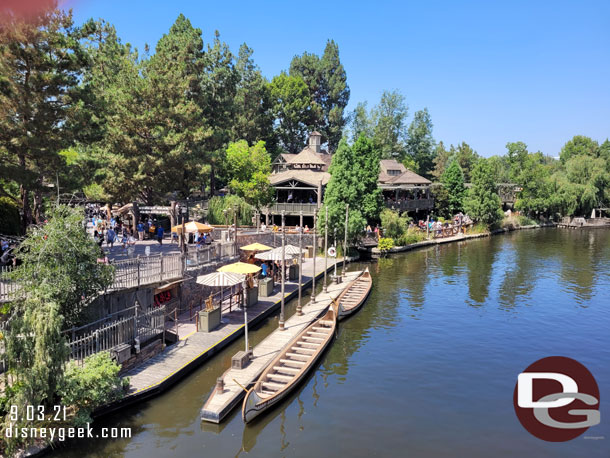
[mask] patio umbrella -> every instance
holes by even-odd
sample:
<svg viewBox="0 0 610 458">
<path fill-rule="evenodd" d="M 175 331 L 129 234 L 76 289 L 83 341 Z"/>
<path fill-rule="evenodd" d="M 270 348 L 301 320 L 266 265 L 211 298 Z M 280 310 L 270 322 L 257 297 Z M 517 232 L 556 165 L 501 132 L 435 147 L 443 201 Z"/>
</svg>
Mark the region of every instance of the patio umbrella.
<svg viewBox="0 0 610 458">
<path fill-rule="evenodd" d="M 240 262 L 229 264 L 222 267 L 216 270 L 219 272 L 228 272 L 240 274 L 252 274 L 257 273 L 262 269 L 256 265 Z"/>
<path fill-rule="evenodd" d="M 190 221 L 184 225 L 185 233 L 209 232 L 213 231 L 213 227 L 205 224 L 194 221 Z M 171 228 L 171 232 L 175 232 L 179 234 L 182 232 L 182 225 L 176 225 Z"/>
<path fill-rule="evenodd" d="M 196 282 L 197 283 L 206 286 L 216 287 L 233 286 L 238 284 L 244 281 L 245 276 L 240 274 L 227 272 L 213 272 L 206 275 L 198 276 Z"/>
<path fill-rule="evenodd" d="M 248 251 L 267 251 L 272 249 L 272 247 L 267 246 L 263 244 L 256 242 L 258 243 L 254 243 L 244 246 L 240 247 L 241 250 Z"/>
</svg>

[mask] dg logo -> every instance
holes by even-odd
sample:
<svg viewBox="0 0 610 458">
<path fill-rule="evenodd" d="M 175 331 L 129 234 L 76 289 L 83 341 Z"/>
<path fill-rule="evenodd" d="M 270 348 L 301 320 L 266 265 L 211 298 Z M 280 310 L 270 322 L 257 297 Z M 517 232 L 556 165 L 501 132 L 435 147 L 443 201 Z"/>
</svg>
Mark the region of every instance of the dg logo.
<svg viewBox="0 0 610 458">
<path fill-rule="evenodd" d="M 558 356 L 539 359 L 518 376 L 513 397 L 515 411 L 519 420 L 526 430 L 536 437 L 546 441 L 557 442 L 564 442 L 578 437 L 590 427 L 600 423 L 599 400 L 599 388 L 593 376 L 584 365 L 570 358 Z"/>
</svg>

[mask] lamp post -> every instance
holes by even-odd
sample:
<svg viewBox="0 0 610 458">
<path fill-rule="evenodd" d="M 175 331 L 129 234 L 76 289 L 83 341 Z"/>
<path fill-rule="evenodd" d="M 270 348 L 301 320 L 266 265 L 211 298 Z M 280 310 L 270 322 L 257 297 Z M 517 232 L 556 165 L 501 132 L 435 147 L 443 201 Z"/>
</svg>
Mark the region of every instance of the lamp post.
<svg viewBox="0 0 610 458">
<path fill-rule="evenodd" d="M 302 246 L 303 224 L 303 213 L 302 209 L 299 213 L 300 220 L 299 241 L 299 266 L 298 289 L 297 313 L 298 317 L 303 315 L 301 302 L 302 296 Z"/>
<path fill-rule="evenodd" d="M 346 204 L 346 212 L 345 221 L 344 236 L 343 257 L 343 265 L 342 274 L 345 278 L 346 274 L 346 267 L 347 245 L 348 226 L 349 204 Z"/>
<path fill-rule="evenodd" d="M 325 259 L 324 275 L 323 292 L 327 294 L 327 273 L 328 253 L 327 255 L 328 247 L 328 208 L 325 204 L 325 218 L 324 231 L 325 235 L 324 250 L 324 261 Z"/>
<path fill-rule="evenodd" d="M 315 303 L 315 289 L 316 271 L 315 266 L 316 268 L 317 236 L 316 238 L 317 232 L 317 209 L 314 209 L 314 216 L 313 214 L 314 219 L 313 230 L 314 228 L 313 237 L 313 270 L 312 281 L 311 304 Z"/>
<path fill-rule="evenodd" d="M 282 238 L 282 248 L 281 271 L 281 309 L 279 323 L 279 329 L 284 331 L 284 317 L 285 295 L 285 223 L 284 221 L 285 213 L 286 212 L 282 211 L 281 216 Z"/>
<path fill-rule="evenodd" d="M 234 236 L 234 256 L 238 256 L 237 237 L 237 214 L 238 208 L 239 207 L 235 206 L 233 207 L 234 213 L 234 231 L 235 229 Z"/>
<path fill-rule="evenodd" d="M 189 209 L 185 206 L 181 206 L 182 220 L 182 229 L 181 233 L 182 247 L 182 252 L 185 253 L 187 252 L 185 233 L 185 220 L 187 216 L 188 210 Z"/>
<path fill-rule="evenodd" d="M 336 232 L 336 228 L 335 226 L 334 231 L 333 242 L 335 247 L 334 266 L 334 276 L 336 282 L 337 280 L 337 258 L 336 260 L 337 254 L 337 243 Z"/>
</svg>

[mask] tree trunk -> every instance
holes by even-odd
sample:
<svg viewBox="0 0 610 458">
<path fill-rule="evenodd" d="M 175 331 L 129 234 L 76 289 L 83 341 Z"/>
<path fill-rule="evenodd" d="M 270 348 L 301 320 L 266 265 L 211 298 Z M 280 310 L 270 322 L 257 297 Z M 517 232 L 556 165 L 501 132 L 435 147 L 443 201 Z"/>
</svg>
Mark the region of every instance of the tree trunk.
<svg viewBox="0 0 610 458">
<path fill-rule="evenodd" d="M 33 209 L 35 223 L 39 225 L 43 223 L 43 203 L 42 194 L 41 183 L 39 182 L 36 189 L 33 194 L 34 199 L 33 200 Z"/>
<path fill-rule="evenodd" d="M 210 176 L 210 197 L 214 196 L 215 186 L 215 179 L 214 166 L 212 163 L 211 167 Z"/>
<path fill-rule="evenodd" d="M 32 218 L 31 209 L 29 199 L 29 191 L 24 184 L 20 184 L 20 197 L 22 209 L 22 233 L 26 234 L 27 227 L 31 224 Z M 19 165 L 22 170 L 26 170 L 26 165 L 25 156 L 19 154 Z"/>
<path fill-rule="evenodd" d="M 171 201 L 170 204 L 170 221 L 171 227 L 173 227 L 177 225 L 177 217 L 176 210 L 177 202 L 175 201 Z"/>
</svg>

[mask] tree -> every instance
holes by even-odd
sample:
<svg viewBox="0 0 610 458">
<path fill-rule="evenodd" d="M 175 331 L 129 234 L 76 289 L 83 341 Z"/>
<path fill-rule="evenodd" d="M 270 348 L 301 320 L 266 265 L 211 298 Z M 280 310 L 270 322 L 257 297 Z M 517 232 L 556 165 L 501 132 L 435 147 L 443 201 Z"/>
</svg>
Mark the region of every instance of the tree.
<svg viewBox="0 0 610 458">
<path fill-rule="evenodd" d="M 6 327 L 3 337 L 5 344 L 8 373 L 11 378 L 13 390 L 7 393 L 9 397 L 8 405 L 16 405 L 24 409 L 28 405 L 51 405 L 63 378 L 64 365 L 67 357 L 67 347 L 63 330 L 77 323 L 84 316 L 93 299 L 111 283 L 113 270 L 111 266 L 98 263 L 99 248 L 83 228 L 81 211 L 65 206 L 58 206 L 52 210 L 46 225 L 32 227 L 21 245 L 18 256 L 22 263 L 10 276 L 19 286 L 16 294 L 3 310 Z"/>
<path fill-rule="evenodd" d="M 344 111 L 348 103 L 350 94 L 345 70 L 340 61 L 338 45 L 332 40 L 328 40 L 323 54 L 321 58 L 314 54 L 305 53 L 301 56 L 295 56 L 291 61 L 289 75 L 298 76 L 304 80 L 309 90 L 312 100 L 312 108 L 311 112 L 312 118 L 309 122 L 312 127 L 320 131 L 323 137 L 328 143 L 330 152 L 335 151 L 341 138 L 346 121 Z"/>
<path fill-rule="evenodd" d="M 510 180 L 518 184 L 522 184 L 519 180 L 519 176 L 523 170 L 528 157 L 527 145 L 522 142 L 510 142 L 506 144 L 507 152 L 507 160 L 509 168 L 509 174 Z"/>
<path fill-rule="evenodd" d="M 597 142 L 588 137 L 576 135 L 563 146 L 559 156 L 562 163 L 564 164 L 573 157 L 578 156 L 598 157 L 599 153 L 599 146 Z"/>
<path fill-rule="evenodd" d="M 461 168 L 456 158 L 454 158 L 449 165 L 443 174 L 441 181 L 448 194 L 447 199 L 447 205 L 446 210 L 450 216 L 455 214 L 463 210 L 463 203 L 466 192 L 464 184 L 464 176 Z"/>
<path fill-rule="evenodd" d="M 265 148 L 264 142 L 260 141 L 250 148 L 245 140 L 229 144 L 226 157 L 230 180 L 230 187 L 249 204 L 258 210 L 270 203 L 273 197 L 273 189 L 269 181 L 268 177 L 271 172 L 271 159 Z"/>
<path fill-rule="evenodd" d="M 372 111 L 373 137 L 373 141 L 375 148 L 380 150 L 381 158 L 388 159 L 394 158 L 400 161 L 405 157 L 405 142 L 408 137 L 408 133 L 405 124 L 405 120 L 408 115 L 408 108 L 406 104 L 404 96 L 398 91 L 384 91 L 379 102 Z"/>
<path fill-rule="evenodd" d="M 312 126 L 308 124 L 311 114 L 311 99 L 308 87 L 301 77 L 293 76 L 289 76 L 283 72 L 281 74 L 273 78 L 269 86 L 273 106 L 272 111 L 276 120 L 276 133 L 281 145 L 287 152 L 295 154 L 301 150 L 306 140 L 307 135 Z"/>
<path fill-rule="evenodd" d="M 235 68 L 239 77 L 234 103 L 235 114 L 232 125 L 231 141 L 237 141 L 241 139 L 246 140 L 249 144 L 253 144 L 260 140 L 264 140 L 267 150 L 272 152 L 276 150 L 277 144 L 273 130 L 273 119 L 271 99 L 268 82 L 263 76 L 259 68 L 252 59 L 253 50 L 244 43 L 240 48 Z"/>
<path fill-rule="evenodd" d="M 469 190 L 466 198 L 464 202 L 464 208 L 467 214 L 475 221 L 482 222 L 491 228 L 496 226 L 503 220 L 503 213 L 501 209 L 502 203 L 500 198 L 497 193 L 497 184 L 494 182 L 492 170 L 487 160 L 479 160 L 472 170 L 472 186 Z"/>
<path fill-rule="evenodd" d="M 373 131 L 372 120 L 368 112 L 366 102 L 359 102 L 353 112 L 350 114 L 349 119 L 351 138 L 351 142 L 354 142 L 363 134 L 369 138 L 373 136 Z"/>
<path fill-rule="evenodd" d="M 422 110 L 415 112 L 413 120 L 408 129 L 408 137 L 406 143 L 406 152 L 417 166 L 415 171 L 426 178 L 431 178 L 434 166 L 435 144 L 432 134 L 432 123 L 427 108 Z"/>
<path fill-rule="evenodd" d="M 466 142 L 462 142 L 455 148 L 451 146 L 451 150 L 458 162 L 463 173 L 465 182 L 469 183 L 471 180 L 471 172 L 475 164 L 479 159 L 478 155 Z"/>
<path fill-rule="evenodd" d="M 362 134 L 351 148 L 344 139 L 339 143 L 339 147 L 333 157 L 329 171 L 332 176 L 325 190 L 324 202 L 329 212 L 329 227 L 337 230 L 338 237 L 342 237 L 344 233 L 345 205 L 349 203 L 348 237 L 354 241 L 361 233 L 368 221 L 377 221 L 383 205 L 381 191 L 377 186 L 377 181 L 379 173 L 379 153 L 373 146 L 371 141 Z M 323 228 L 326 223 L 324 210 L 322 209 L 319 220 L 319 227 Z"/>
<path fill-rule="evenodd" d="M 5 196 L 19 201 L 22 212 L 22 223 L 23 229 L 34 220 L 41 223 L 43 209 L 42 194 L 47 180 L 53 181 L 61 164 L 59 152 L 73 142 L 74 135 L 69 122 L 80 95 L 78 89 L 79 79 L 88 62 L 79 41 L 81 32 L 73 27 L 72 16 L 57 9 L 52 9 L 33 14 L 27 22 L 14 15 L 6 15 L 0 27 L 0 105 L 3 109 L 0 114 L 0 157 L 3 165 L 0 171 L 0 179 L 16 182 L 19 186 L 19 198 L 3 190 Z"/>
<path fill-rule="evenodd" d="M 451 156 L 450 151 L 445 148 L 444 144 L 441 140 L 437 145 L 435 150 L 434 157 L 434 169 L 431 173 L 432 177 L 437 181 L 440 180 L 445 170 Z"/>
</svg>

